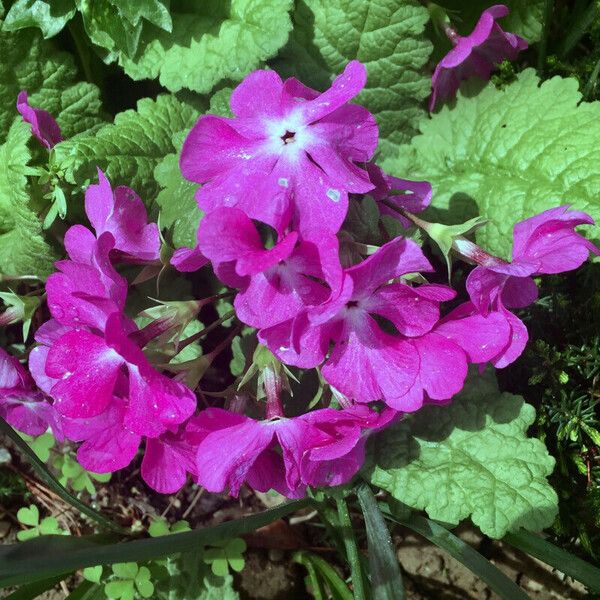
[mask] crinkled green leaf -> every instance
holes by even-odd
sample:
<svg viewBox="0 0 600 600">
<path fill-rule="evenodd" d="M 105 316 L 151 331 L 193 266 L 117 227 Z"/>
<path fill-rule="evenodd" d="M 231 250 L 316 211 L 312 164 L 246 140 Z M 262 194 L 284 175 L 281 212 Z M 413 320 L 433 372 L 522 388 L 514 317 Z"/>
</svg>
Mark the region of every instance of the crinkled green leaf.
<svg viewBox="0 0 600 600">
<path fill-rule="evenodd" d="M 10 8 L 7 14 L 2 27 L 3 31 L 14 31 L 29 27 L 37 27 L 42 31 L 44 38 L 50 38 L 60 32 L 75 13 L 74 0 L 17 0 Z"/>
<path fill-rule="evenodd" d="M 512 230 L 515 222 L 556 206 L 566 204 L 587 212 L 598 221 L 600 216 L 600 103 L 582 103 L 576 79 L 555 77 L 540 84 L 534 70 L 529 69 L 518 75 L 518 80 L 501 90 L 490 84 L 477 96 L 469 98 L 460 93 L 454 108 L 445 107 L 430 119 L 423 120 L 420 125 L 421 133 L 412 140 L 411 145 L 402 147 L 399 158 L 385 161 L 384 168 L 397 175 L 402 173 L 414 179 L 425 178 L 433 185 L 432 207 L 425 215 L 425 219 L 447 223 L 463 222 L 479 213 L 491 222 L 477 231 L 477 242 L 490 251 L 508 258 L 512 244 Z M 589 237 L 598 238 L 598 226 L 584 229 Z"/>
<path fill-rule="evenodd" d="M 340 73 L 350 60 L 357 59 L 366 64 L 368 71 L 368 84 L 356 101 L 371 110 L 378 120 L 382 140 L 379 151 L 384 156 L 394 154 L 396 145 L 407 142 L 415 132 L 416 120 L 425 115 L 423 102 L 430 92 L 430 75 L 423 70 L 433 47 L 423 32 L 428 19 L 428 10 L 416 0 L 306 0 L 297 3 L 294 15 L 294 30 L 289 43 L 283 51 L 281 63 L 276 63 L 277 68 L 296 75 L 304 82 L 321 89 L 327 86 L 333 74 Z"/>
<path fill-rule="evenodd" d="M 509 15 L 500 21 L 502 28 L 506 31 L 522 36 L 531 43 L 536 42 L 540 39 L 542 30 L 544 9 L 547 0 L 503 0 L 502 4 L 506 5 L 510 11 Z M 457 29 L 461 34 L 466 35 L 472 31 L 482 12 L 494 3 L 487 0 L 470 0 L 466 2 L 462 0 L 440 0 L 438 4 L 457 12 L 461 19 L 460 22 L 456 20 Z"/>
<path fill-rule="evenodd" d="M 482 376 L 474 375 L 465 388 L 448 406 L 428 406 L 378 436 L 372 448 L 375 465 L 369 470 L 372 483 L 391 493 L 394 498 L 415 509 L 424 509 L 432 519 L 454 524 L 470 516 L 483 533 L 493 538 L 500 538 L 507 532 L 522 528 L 538 531 L 552 524 L 557 512 L 557 495 L 546 479 L 556 463 L 540 440 L 527 437 L 526 432 L 535 419 L 535 410 L 520 397 L 499 391 L 493 372 Z"/>
<path fill-rule="evenodd" d="M 56 51 L 50 42 L 43 41 L 39 32 L 21 31 L 16 33 L 8 33 L 0 32 L 0 55 L 2 62 L 0 73 L 0 143 L 4 140 L 9 127 L 17 113 L 16 106 L 17 95 L 22 90 L 27 90 L 30 104 L 48 111 L 55 117 L 65 138 L 84 132 L 96 126 L 103 121 L 101 110 L 100 94 L 97 87 L 89 83 L 77 82 L 77 70 L 72 56 L 66 53 Z"/>
<path fill-rule="evenodd" d="M 133 25 L 137 25 L 142 18 L 168 32 L 172 31 L 172 22 L 168 7 L 169 3 L 162 0 L 107 0 L 118 9 L 119 13 Z"/>
<path fill-rule="evenodd" d="M 191 127 L 197 116 L 193 109 L 170 95 L 161 95 L 155 100 L 143 99 L 138 102 L 137 110 L 130 110 L 120 113 L 116 116 L 113 124 L 108 124 L 98 130 L 92 135 L 79 135 L 58 144 L 54 148 L 57 164 L 67 172 L 67 177 L 71 182 L 83 187 L 97 178 L 96 171 L 97 166 L 104 170 L 113 185 L 126 185 L 134 189 L 141 197 L 147 203 L 156 196 L 159 188 L 153 176 L 154 169 L 166 156 L 178 150 L 174 145 L 172 140 L 173 134 Z"/>
<path fill-rule="evenodd" d="M 43 237 L 41 221 L 28 205 L 30 201 L 27 186 L 28 163 L 31 157 L 26 144 L 30 138 L 29 125 L 17 118 L 10 129 L 5 143 L 0 146 L 0 273 L 11 275 L 36 275 L 42 277 L 48 275 L 53 269 L 52 264 L 55 256 Z"/>
<path fill-rule="evenodd" d="M 172 244 L 175 248 L 184 247 L 194 247 L 196 243 L 196 233 L 199 222 L 203 214 L 198 207 L 194 195 L 199 186 L 184 179 L 179 168 L 179 159 L 177 154 L 169 154 L 154 168 L 154 177 L 158 184 L 163 188 L 155 199 L 160 211 L 160 220 L 161 226 L 170 230 Z"/>
<path fill-rule="evenodd" d="M 168 33 L 149 28 L 145 30 L 138 54 L 132 59 L 122 56 L 121 63 L 128 75 L 134 79 L 160 78 L 160 83 L 172 92 L 186 88 L 202 93 L 207 93 L 218 83 L 223 80 L 239 81 L 250 71 L 259 67 L 262 61 L 272 57 L 287 41 L 292 24 L 288 12 L 292 9 L 292 0 L 204 0 L 200 2 L 192 0 L 181 0 L 172 4 L 173 31 Z"/>
</svg>

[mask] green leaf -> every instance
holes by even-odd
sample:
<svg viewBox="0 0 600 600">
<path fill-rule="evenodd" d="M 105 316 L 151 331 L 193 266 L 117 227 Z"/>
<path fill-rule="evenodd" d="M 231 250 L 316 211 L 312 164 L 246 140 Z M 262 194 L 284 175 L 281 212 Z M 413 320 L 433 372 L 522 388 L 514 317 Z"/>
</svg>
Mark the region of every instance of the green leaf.
<svg viewBox="0 0 600 600">
<path fill-rule="evenodd" d="M 500 20 L 501 27 L 506 31 L 522 36 L 530 43 L 539 41 L 542 31 L 545 0 L 506 0 L 502 2 L 510 9 L 509 15 Z M 439 4 L 446 8 L 457 11 L 460 17 L 460 23 L 457 19 L 458 31 L 463 35 L 467 35 L 472 32 L 482 12 L 492 5 L 488 0 L 470 0 L 466 2 L 462 0 L 440 0 Z"/>
<path fill-rule="evenodd" d="M 31 505 L 28 507 L 23 507 L 18 510 L 17 514 L 17 518 L 20 523 L 33 527 L 38 526 L 39 522 L 39 510 L 36 505 Z"/>
<path fill-rule="evenodd" d="M 194 247 L 197 243 L 196 234 L 200 220 L 203 215 L 197 204 L 194 195 L 199 186 L 184 179 L 179 168 L 179 158 L 177 154 L 169 154 L 154 168 L 154 177 L 157 183 L 163 188 L 155 199 L 160 211 L 160 220 L 161 226 L 170 229 L 172 245 L 176 248 L 184 247 Z"/>
<path fill-rule="evenodd" d="M 357 494 L 364 517 L 367 536 L 372 592 L 374 600 L 403 600 L 405 596 L 401 573 L 395 550 L 390 534 L 372 491 L 368 485 L 362 483 L 357 490 Z"/>
<path fill-rule="evenodd" d="M 529 596 L 512 580 L 480 554 L 458 537 L 439 524 L 429 519 L 416 515 L 410 515 L 405 518 L 390 517 L 395 521 L 411 529 L 444 550 L 474 573 L 504 600 L 528 600 Z"/>
<path fill-rule="evenodd" d="M 34 600 L 40 597 L 45 592 L 55 587 L 63 579 L 60 577 L 55 577 L 47 580 L 43 580 L 32 584 L 22 586 L 16 591 L 5 597 L 4 600 Z"/>
<path fill-rule="evenodd" d="M 121 15 L 129 21 L 132 25 L 136 26 L 142 18 L 158 27 L 168 32 L 172 31 L 172 22 L 168 7 L 168 3 L 161 0 L 136 0 L 133 2 L 130 0 L 109 0 L 110 4 L 116 7 Z"/>
<path fill-rule="evenodd" d="M 106 583 L 104 587 L 107 598 L 116 599 L 122 598 L 124 600 L 134 599 L 134 584 L 132 580 L 119 580 Z"/>
<path fill-rule="evenodd" d="M 350 60 L 357 59 L 366 64 L 368 72 L 367 86 L 355 101 L 365 106 L 376 116 L 380 129 L 381 141 L 379 151 L 382 156 L 395 155 L 397 145 L 408 141 L 414 133 L 417 120 L 425 115 L 423 102 L 430 92 L 430 75 L 423 70 L 433 47 L 423 32 L 429 17 L 427 9 L 416 0 L 306 0 L 297 3 L 294 15 L 294 30 L 289 43 L 281 54 L 281 62 L 275 62 L 277 68 L 298 76 L 304 83 L 323 89 L 328 85 L 332 75 L 341 72 Z"/>
<path fill-rule="evenodd" d="M 582 560 L 578 557 L 552 544 L 541 537 L 523 530 L 519 530 L 508 534 L 502 539 L 510 544 L 548 564 L 576 580 L 582 583 L 596 593 L 600 593 L 600 569 Z"/>
<path fill-rule="evenodd" d="M 42 277 L 52 272 L 55 256 L 43 237 L 41 223 L 37 216 L 29 206 L 29 197 L 27 186 L 28 163 L 30 159 L 27 143 L 30 137 L 29 126 L 20 120 L 15 120 L 9 131 L 6 141 L 0 148 L 0 273 L 11 275 L 34 275 Z M 23 244 L 23 240 L 27 240 L 27 244 Z"/>
<path fill-rule="evenodd" d="M 55 145 L 56 162 L 61 169 L 65 170 L 69 181 L 82 187 L 97 179 L 96 167 L 99 167 L 105 171 L 112 185 L 126 185 L 134 189 L 147 204 L 158 193 L 158 186 L 153 177 L 154 168 L 168 155 L 178 150 L 174 145 L 172 139 L 174 134 L 192 126 L 197 116 L 193 109 L 170 95 L 160 95 L 155 101 L 147 98 L 139 101 L 136 110 L 130 110 L 117 114 L 113 124 L 105 125 L 92 135 L 79 135 Z"/>
<path fill-rule="evenodd" d="M 159 78 L 161 84 L 171 91 L 179 91 L 184 87 L 200 93 L 207 93 L 219 82 L 225 80 L 239 81 L 249 72 L 259 67 L 261 62 L 273 56 L 287 42 L 291 24 L 289 13 L 292 6 L 292 0 L 232 0 L 225 2 L 218 0 L 205 0 L 199 3 L 188 0 L 174 5 L 172 12 L 173 28 L 171 34 L 149 29 L 145 30 L 139 51 L 133 59 L 122 56 L 121 63 L 127 74 L 135 80 Z"/>
<path fill-rule="evenodd" d="M 214 544 L 221 540 L 249 533 L 308 505 L 308 500 L 298 500 L 285 503 L 272 509 L 233 521 L 229 521 L 213 527 L 204 527 L 196 530 L 168 535 L 156 538 L 140 539 L 122 542 L 114 540 L 114 536 L 51 536 L 43 537 L 25 544 L 0 545 L 0 588 L 28 583 L 90 566 L 102 565 L 134 560 L 140 562 L 158 559 L 181 552 L 197 552 L 199 546 Z"/>
<path fill-rule="evenodd" d="M 5 31 L 15 31 L 19 29 L 30 27 L 37 27 L 42 31 L 44 38 L 48 38 L 52 37 L 61 31 L 69 20 L 75 15 L 75 8 L 73 0 L 17 0 L 11 7 L 6 16 L 2 28 Z"/>
<path fill-rule="evenodd" d="M 117 563 L 112 566 L 113 573 L 118 577 L 124 579 L 134 579 L 138 573 L 139 569 L 136 562 L 128 562 L 124 563 Z"/>
<path fill-rule="evenodd" d="M 21 436 L 29 445 L 37 457 L 43 462 L 47 462 L 50 455 L 50 450 L 55 444 L 55 440 L 52 434 L 47 432 L 35 438 L 21 434 Z"/>
<path fill-rule="evenodd" d="M 54 517 L 45 517 L 41 522 L 39 526 L 40 533 L 43 535 L 62 535 L 69 533 L 61 529 L 56 518 Z"/>
<path fill-rule="evenodd" d="M 581 103 L 576 80 L 555 77 L 541 84 L 533 69 L 520 73 L 517 81 L 499 91 L 490 83 L 478 96 L 469 98 L 460 93 L 454 108 L 445 108 L 420 124 L 421 134 L 413 139 L 411 145 L 403 147 L 398 158 L 384 161 L 384 168 L 397 175 L 403 173 L 417 179 L 423 175 L 433 186 L 432 208 L 425 213 L 425 219 L 447 223 L 462 222 L 479 214 L 491 221 L 476 233 L 476 241 L 487 250 L 502 257 L 508 257 L 512 246 L 512 230 L 515 222 L 532 216 L 549 208 L 568 203 L 575 209 L 589 212 L 596 220 L 600 219 L 600 200 L 598 194 L 600 180 L 600 103 Z M 598 226 L 585 228 L 589 237 L 599 237 Z"/>
<path fill-rule="evenodd" d="M 26 30 L 15 33 L 0 32 L 0 53 L 3 67 L 0 71 L 0 142 L 4 141 L 7 132 L 12 121 L 18 114 L 16 108 L 16 97 L 21 90 L 28 90 L 30 105 L 49 111 L 56 119 L 65 138 L 91 129 L 103 121 L 101 110 L 100 94 L 97 87 L 89 83 L 77 82 L 77 69 L 71 54 L 57 51 L 51 43 L 42 40 L 41 35 Z"/>
<path fill-rule="evenodd" d="M 87 581 L 95 583 L 99 583 L 101 579 L 103 571 L 103 567 L 100 565 L 92 567 L 88 567 L 83 570 L 83 576 Z"/>
<path fill-rule="evenodd" d="M 317 600 L 321 582 L 322 580 L 328 587 L 333 600 L 352 600 L 353 595 L 344 581 L 333 567 L 320 557 L 314 554 L 300 550 L 293 555 L 292 560 L 304 566 L 311 576 L 311 580 L 317 589 L 312 591 Z M 326 598 L 322 594 L 321 598 Z"/>
<path fill-rule="evenodd" d="M 526 431 L 535 420 L 535 410 L 519 396 L 499 392 L 493 372 L 480 376 L 472 376 L 461 393 L 447 406 L 428 406 L 378 436 L 372 449 L 375 464 L 370 473 L 372 483 L 391 493 L 394 498 L 414 509 L 424 509 L 432 519 L 455 524 L 468 517 L 489 537 L 498 538 L 520 527 L 538 531 L 552 524 L 557 512 L 557 495 L 545 478 L 552 472 L 555 462 L 539 439 L 527 438 Z"/>
<path fill-rule="evenodd" d="M 39 527 L 35 527 L 30 529 L 19 531 L 16 536 L 19 541 L 24 542 L 39 537 L 40 533 Z"/>
</svg>

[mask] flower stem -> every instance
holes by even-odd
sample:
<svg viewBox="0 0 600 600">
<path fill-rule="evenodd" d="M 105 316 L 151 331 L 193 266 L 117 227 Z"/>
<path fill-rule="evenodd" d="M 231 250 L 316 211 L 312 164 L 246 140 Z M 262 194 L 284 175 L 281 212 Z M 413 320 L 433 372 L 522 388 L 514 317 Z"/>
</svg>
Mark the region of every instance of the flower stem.
<svg viewBox="0 0 600 600">
<path fill-rule="evenodd" d="M 554 7 L 554 0 L 546 0 L 544 8 L 542 35 L 538 47 L 538 62 L 537 67 L 540 74 L 544 72 L 546 63 L 547 49 L 547 44 L 550 26 L 550 22 L 552 18 Z"/>
<path fill-rule="evenodd" d="M 355 600 L 366 600 L 366 596 L 363 576 L 358 547 L 356 541 L 350 517 L 347 503 L 342 497 L 336 500 L 339 519 L 342 531 L 342 535 L 346 551 L 347 557 L 351 570 L 351 575 L 354 597 Z"/>
</svg>

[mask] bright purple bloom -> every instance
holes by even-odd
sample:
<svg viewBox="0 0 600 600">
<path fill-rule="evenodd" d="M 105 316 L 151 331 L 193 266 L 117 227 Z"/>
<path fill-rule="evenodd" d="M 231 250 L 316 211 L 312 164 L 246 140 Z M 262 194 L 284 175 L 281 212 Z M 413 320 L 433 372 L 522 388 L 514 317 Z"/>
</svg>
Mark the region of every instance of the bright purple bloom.
<svg viewBox="0 0 600 600">
<path fill-rule="evenodd" d="M 386 205 L 384 201 L 392 204 L 399 209 L 404 209 L 412 213 L 420 213 L 429 206 L 432 196 L 432 185 L 426 181 L 414 181 L 396 178 L 387 174 L 374 163 L 367 163 L 367 169 L 371 181 L 375 188 L 368 193 L 378 204 L 381 213 L 399 219 L 406 229 L 413 224 L 406 218 L 402 216 L 395 210 Z"/>
<path fill-rule="evenodd" d="M 117 312 L 107 319 L 103 337 L 84 330 L 72 330 L 60 336 L 52 345 L 48 353 L 45 365 L 45 373 L 49 377 L 57 380 L 50 392 L 55 401 L 56 408 L 64 416 L 74 418 L 86 418 L 98 415 L 105 411 L 116 395 L 128 399 L 124 420 L 125 426 L 131 431 L 141 435 L 156 437 L 187 419 L 196 409 L 196 398 L 190 389 L 154 370 L 139 347 L 128 338 L 129 325 Z"/>
<path fill-rule="evenodd" d="M 86 213 L 99 238 L 104 232 L 110 232 L 115 240 L 114 250 L 130 262 L 135 261 L 149 262 L 159 259 L 161 243 L 157 223 L 149 223 L 146 209 L 141 199 L 133 190 L 125 186 L 118 186 L 113 191 L 108 180 L 102 171 L 98 169 L 99 183 L 88 187 L 85 196 L 85 207 Z"/>
<path fill-rule="evenodd" d="M 303 497 L 306 485 L 337 485 L 347 482 L 360 468 L 364 460 L 365 430 L 383 425 L 396 415 L 391 411 L 379 415 L 365 406 L 338 411 L 331 409 L 318 410 L 292 419 L 280 418 L 263 421 L 256 421 L 248 417 L 216 408 L 210 408 L 200 413 L 194 420 L 197 427 L 206 433 L 198 448 L 197 457 L 198 482 L 211 492 L 227 491 L 235 497 L 244 481 L 254 489 L 265 492 L 273 488 L 289 498 Z"/>
<path fill-rule="evenodd" d="M 538 295 L 537 285 L 532 277 L 545 274 L 553 274 L 577 269 L 587 259 L 590 252 L 600 254 L 599 250 L 588 240 L 574 230 L 578 225 L 595 223 L 587 213 L 568 210 L 569 206 L 560 206 L 515 224 L 512 263 L 490 255 L 468 240 L 457 240 L 456 245 L 461 254 L 479 265 L 468 276 L 466 285 L 471 302 L 459 308 L 461 315 L 479 313 L 486 315 L 495 312 L 500 313 L 508 322 L 512 330 L 511 341 L 492 361 L 496 367 L 501 368 L 511 363 L 522 353 L 528 338 L 527 330 L 522 321 L 507 309 L 526 307 L 535 301 Z"/>
<path fill-rule="evenodd" d="M 75 328 L 86 326 L 103 331 L 108 315 L 124 310 L 127 293 L 127 281 L 115 271 L 109 257 L 115 242 L 113 235 L 108 232 L 101 234 L 97 240 L 90 231 L 83 227 L 75 225 L 69 229 L 65 237 L 66 249 L 73 260 L 57 261 L 56 266 L 59 272 L 51 274 L 46 283 L 48 306 L 53 317 L 62 325 Z M 83 238 L 85 243 L 78 244 Z"/>
<path fill-rule="evenodd" d="M 339 245 L 336 236 L 326 229 L 307 231 L 303 239 L 299 240 L 297 232 L 291 232 L 281 237 L 271 249 L 265 250 L 257 228 L 241 210 L 222 208 L 206 215 L 199 228 L 199 250 L 212 261 L 217 274 L 229 285 L 241 288 L 235 299 L 236 314 L 244 323 L 258 328 L 267 327 L 292 318 L 309 305 L 322 304 L 334 290 L 340 290 L 342 278 L 342 270 L 339 260 Z"/>
<path fill-rule="evenodd" d="M 420 249 L 413 241 L 398 238 L 385 245 L 361 263 L 346 270 L 341 294 L 320 306 L 307 309 L 294 319 L 260 331 L 259 337 L 283 362 L 305 368 L 312 368 L 322 363 L 328 354 L 330 343 L 335 343 L 322 369 L 323 376 L 331 385 L 347 397 L 359 402 L 382 400 L 396 410 L 413 411 L 421 406 L 426 396 L 432 400 L 447 400 L 462 388 L 467 369 L 466 353 L 456 342 L 433 330 L 439 319 L 439 303 L 454 298 L 454 291 L 442 285 L 423 285 L 416 287 L 390 281 L 409 273 L 433 270 Z M 385 331 L 375 318 L 388 322 Z M 397 333 L 388 333 L 391 328 Z"/>
<path fill-rule="evenodd" d="M 24 121 L 31 125 L 32 133 L 47 149 L 50 149 L 62 140 L 60 128 L 56 121 L 50 113 L 45 110 L 31 107 L 28 102 L 28 95 L 26 91 L 22 91 L 18 94 L 17 101 L 17 110 L 22 116 Z"/>
<path fill-rule="evenodd" d="M 448 52 L 436 66 L 432 79 L 432 93 L 428 110 L 433 111 L 438 99 L 448 99 L 454 97 L 461 82 L 473 76 L 488 80 L 496 65 L 505 60 L 515 60 L 520 51 L 527 49 L 528 45 L 527 41 L 517 35 L 503 31 L 495 21 L 509 14 L 509 9 L 504 5 L 494 5 L 483 12 L 474 30 L 468 37 L 459 36 L 454 29 L 448 27 L 446 33 L 454 45 L 453 49 Z"/>
<path fill-rule="evenodd" d="M 44 395 L 36 388 L 32 379 L 16 358 L 0 348 L 0 415 L 17 430 L 29 435 L 36 436 L 43 434 L 50 426 L 57 438 L 62 439 L 60 420 L 54 408 Z"/>
<path fill-rule="evenodd" d="M 231 95 L 231 108 L 235 117 L 230 119 L 209 115 L 201 116 L 184 143 L 180 163 L 183 175 L 189 180 L 203 184 L 195 196 L 205 213 L 224 206 L 240 208 L 251 218 L 269 224 L 279 232 L 292 220 L 293 227 L 302 233 L 308 229 L 325 228 L 337 233 L 346 215 L 349 193 L 365 193 L 374 187 L 367 174 L 359 165 L 372 157 L 377 145 L 378 131 L 374 117 L 363 107 L 348 104 L 365 86 L 367 69 L 357 61 L 351 61 L 326 92 L 321 93 L 306 87 L 294 78 L 284 81 L 273 71 L 256 71 L 247 76 Z"/>
</svg>

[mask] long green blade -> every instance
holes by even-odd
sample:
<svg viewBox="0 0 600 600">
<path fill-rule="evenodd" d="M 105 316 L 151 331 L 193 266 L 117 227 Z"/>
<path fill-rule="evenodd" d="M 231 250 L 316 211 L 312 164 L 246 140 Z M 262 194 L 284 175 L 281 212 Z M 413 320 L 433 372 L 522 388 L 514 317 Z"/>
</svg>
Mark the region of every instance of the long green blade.
<svg viewBox="0 0 600 600">
<path fill-rule="evenodd" d="M 6 597 L 5 600 L 33 600 L 43 593 L 51 589 L 61 581 L 63 577 L 53 577 L 48 579 L 42 580 L 31 584 L 25 585 L 20 588 Z"/>
<path fill-rule="evenodd" d="M 112 543 L 107 543 L 106 537 L 96 536 L 73 537 L 67 536 L 43 536 L 27 542 L 0 547 L 0 587 L 14 586 L 69 573 L 85 567 L 123 562 L 146 561 L 165 557 L 175 553 L 197 551 L 204 545 L 214 543 L 251 532 L 307 505 L 306 499 L 286 503 L 267 511 L 211 527 L 154 538 Z"/>
<path fill-rule="evenodd" d="M 372 592 L 374 600 L 403 600 L 405 595 L 401 572 L 389 531 L 377 502 L 370 487 L 363 483 L 357 488 L 357 493 L 365 521 L 369 552 L 369 561 L 371 577 Z"/>
<path fill-rule="evenodd" d="M 600 592 L 600 570 L 592 565 L 572 554 L 553 545 L 539 536 L 524 530 L 506 534 L 503 540 L 515 547 L 541 560 L 583 584 L 594 592 Z"/>
<path fill-rule="evenodd" d="M 445 528 L 432 520 L 416 515 L 412 515 L 405 519 L 399 518 L 386 514 L 391 519 L 411 529 L 445 551 L 463 564 L 483 581 L 504 600 L 530 600 L 529 596 L 520 587 L 475 550 Z"/>
<path fill-rule="evenodd" d="M 331 595 L 334 600 L 352 600 L 353 595 L 339 574 L 323 559 L 319 556 L 305 551 L 300 551 L 295 553 L 292 560 L 306 567 L 315 588 L 313 592 L 316 600 L 319 598 L 319 593 L 322 598 L 326 596 L 321 591 L 319 576 L 327 585 Z"/>
<path fill-rule="evenodd" d="M 35 454 L 28 445 L 18 434 L 4 419 L 0 417 L 0 431 L 8 436 L 11 440 L 27 458 L 40 479 L 55 493 L 62 499 L 79 511 L 95 521 L 103 528 L 109 530 L 126 535 L 129 533 L 124 529 L 82 502 L 66 490 L 51 473 L 46 466 Z"/>
</svg>

